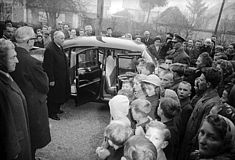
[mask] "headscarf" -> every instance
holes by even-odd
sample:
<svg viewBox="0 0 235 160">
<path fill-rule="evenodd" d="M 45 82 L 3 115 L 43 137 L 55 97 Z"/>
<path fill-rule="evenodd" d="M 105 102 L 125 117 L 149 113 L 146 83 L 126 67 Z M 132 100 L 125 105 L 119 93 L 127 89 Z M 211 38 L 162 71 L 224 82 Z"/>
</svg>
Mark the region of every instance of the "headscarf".
<svg viewBox="0 0 235 160">
<path fill-rule="evenodd" d="M 109 102 L 110 111 L 111 119 L 114 120 L 119 120 L 124 122 L 125 124 L 130 126 L 130 121 L 127 117 L 127 116 L 129 112 L 130 107 L 129 104 L 129 100 L 127 96 L 121 95 L 117 95 L 113 97 Z"/>
</svg>

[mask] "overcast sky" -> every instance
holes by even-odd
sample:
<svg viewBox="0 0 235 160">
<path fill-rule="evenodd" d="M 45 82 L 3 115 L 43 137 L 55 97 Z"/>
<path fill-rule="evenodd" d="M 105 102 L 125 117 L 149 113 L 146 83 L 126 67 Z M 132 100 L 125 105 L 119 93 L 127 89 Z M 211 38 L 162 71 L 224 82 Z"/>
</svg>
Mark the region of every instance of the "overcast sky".
<svg viewBox="0 0 235 160">
<path fill-rule="evenodd" d="M 171 6 L 178 6 L 181 10 L 183 12 L 187 12 L 186 5 L 188 0 L 168 0 L 168 4 L 167 6 L 160 9 L 161 10 L 165 10 L 167 8 Z M 123 0 L 111 0 L 111 4 L 110 13 L 114 13 L 119 11 L 123 9 L 122 6 Z M 208 5 L 209 9 L 210 8 L 219 3 L 222 3 L 222 0 L 204 0 Z M 226 0 L 229 1 L 233 1 L 231 0 Z"/>
</svg>

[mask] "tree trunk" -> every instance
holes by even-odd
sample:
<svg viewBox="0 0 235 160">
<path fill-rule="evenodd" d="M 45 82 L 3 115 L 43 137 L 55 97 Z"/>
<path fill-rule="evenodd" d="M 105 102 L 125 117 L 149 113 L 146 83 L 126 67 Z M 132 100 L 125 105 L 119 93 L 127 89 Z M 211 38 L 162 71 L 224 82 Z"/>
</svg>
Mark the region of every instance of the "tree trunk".
<svg viewBox="0 0 235 160">
<path fill-rule="evenodd" d="M 104 0 L 98 0 L 97 3 L 97 18 L 96 22 L 97 26 L 96 24 L 96 30 L 95 35 L 97 36 L 101 35 L 102 28 L 103 14 Z"/>
<path fill-rule="evenodd" d="M 150 7 L 149 7 L 147 15 L 147 18 L 146 23 L 149 23 L 149 19 L 151 11 Z"/>
</svg>

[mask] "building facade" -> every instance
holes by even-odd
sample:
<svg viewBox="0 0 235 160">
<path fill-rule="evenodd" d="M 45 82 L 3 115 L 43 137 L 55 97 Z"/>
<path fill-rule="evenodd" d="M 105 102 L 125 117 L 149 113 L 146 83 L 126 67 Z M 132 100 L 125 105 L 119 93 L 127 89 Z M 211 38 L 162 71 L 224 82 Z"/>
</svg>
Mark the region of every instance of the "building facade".
<svg viewBox="0 0 235 160">
<path fill-rule="evenodd" d="M 46 24 L 47 22 L 47 18 L 45 13 L 42 9 L 36 8 L 32 9 L 26 8 L 26 0 L 0 0 L 0 21 L 11 20 L 14 22 L 25 22 L 30 24 L 37 25 Z M 57 21 L 61 21 L 66 24 L 70 24 L 68 25 L 73 28 L 77 28 L 84 25 L 84 21 L 86 21 L 86 19 L 90 19 L 94 20 L 96 19 L 97 9 L 97 0 L 90 0 L 86 2 L 85 7 L 85 11 L 83 15 L 82 16 L 79 12 L 75 13 L 75 12 L 62 11 L 57 19 Z M 104 0 L 104 18 L 106 18 L 110 17 L 109 13 L 108 11 L 111 5 L 111 0 Z"/>
</svg>

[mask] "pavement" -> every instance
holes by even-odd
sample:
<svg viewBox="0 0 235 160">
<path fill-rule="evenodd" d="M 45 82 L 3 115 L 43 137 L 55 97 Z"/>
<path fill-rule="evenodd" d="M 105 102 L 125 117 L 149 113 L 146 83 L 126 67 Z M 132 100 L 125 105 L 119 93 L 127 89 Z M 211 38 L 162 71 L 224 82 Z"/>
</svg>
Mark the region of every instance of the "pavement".
<svg viewBox="0 0 235 160">
<path fill-rule="evenodd" d="M 89 102 L 84 104 L 80 104 L 80 105 L 76 107 L 73 99 L 71 99 L 61 108 L 66 112 L 60 115 L 61 120 L 57 121 L 49 119 L 52 141 L 45 147 L 41 149 L 37 150 L 36 156 L 44 160 L 96 160 L 97 158 L 95 151 L 97 147 L 101 144 L 103 140 L 103 136 L 104 128 L 108 125 L 109 121 L 109 110 L 107 104 L 103 103 Z"/>
</svg>

